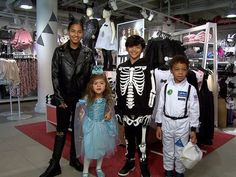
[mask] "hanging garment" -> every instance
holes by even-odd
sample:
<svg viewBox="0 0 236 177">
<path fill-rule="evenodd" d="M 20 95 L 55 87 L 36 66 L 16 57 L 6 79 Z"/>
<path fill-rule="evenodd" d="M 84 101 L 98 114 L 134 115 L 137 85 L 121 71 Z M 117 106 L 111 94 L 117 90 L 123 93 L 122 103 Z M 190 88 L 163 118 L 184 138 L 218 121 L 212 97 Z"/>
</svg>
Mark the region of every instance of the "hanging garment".
<svg viewBox="0 0 236 177">
<path fill-rule="evenodd" d="M 99 31 L 99 33 L 95 47 L 95 48 L 100 49 L 113 50 L 117 50 L 117 40 L 114 40 L 113 44 L 111 44 L 112 37 L 112 33 L 111 22 L 105 22 L 101 27 Z"/>
<path fill-rule="evenodd" d="M 205 72 L 201 89 L 199 93 L 200 111 L 200 117 L 199 119 L 200 123 L 199 132 L 197 135 L 198 143 L 201 144 L 212 145 L 212 141 L 214 136 L 214 108 L 213 93 L 208 89 L 207 80 L 209 74 L 206 70 Z"/>
</svg>

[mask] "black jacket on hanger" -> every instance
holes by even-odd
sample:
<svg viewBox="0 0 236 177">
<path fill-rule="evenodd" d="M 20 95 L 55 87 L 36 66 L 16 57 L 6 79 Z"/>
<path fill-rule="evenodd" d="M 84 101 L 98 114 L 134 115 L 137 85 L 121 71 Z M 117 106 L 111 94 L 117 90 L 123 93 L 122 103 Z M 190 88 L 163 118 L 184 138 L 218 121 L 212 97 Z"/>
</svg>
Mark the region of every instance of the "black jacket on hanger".
<svg viewBox="0 0 236 177">
<path fill-rule="evenodd" d="M 148 41 L 147 46 L 144 53 L 145 60 L 146 60 L 150 63 L 151 69 L 154 69 L 164 64 L 165 64 L 166 61 L 163 59 L 167 56 L 168 57 L 173 57 L 176 55 L 184 55 L 185 57 L 185 52 L 184 54 L 185 48 L 182 46 L 180 41 L 172 40 L 168 38 L 163 39 L 163 38 L 158 37 L 156 38 L 152 38 L 149 40 Z"/>
</svg>

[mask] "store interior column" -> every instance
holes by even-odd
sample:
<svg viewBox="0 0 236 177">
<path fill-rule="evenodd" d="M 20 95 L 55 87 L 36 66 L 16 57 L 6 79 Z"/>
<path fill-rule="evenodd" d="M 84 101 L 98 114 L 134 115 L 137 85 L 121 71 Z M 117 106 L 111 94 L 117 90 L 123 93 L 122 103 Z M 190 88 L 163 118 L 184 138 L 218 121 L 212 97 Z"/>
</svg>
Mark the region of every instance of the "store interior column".
<svg viewBox="0 0 236 177">
<path fill-rule="evenodd" d="M 37 0 L 37 7 L 36 12 L 37 20 L 36 18 L 37 32 L 37 45 L 36 43 L 37 49 L 38 71 L 38 89 L 37 93 L 38 95 L 38 99 L 37 103 L 35 107 L 35 111 L 39 113 L 44 113 L 46 110 L 46 95 L 54 93 L 53 92 L 51 77 L 51 61 L 54 49 L 57 47 L 57 5 L 58 1 L 56 0 Z"/>
</svg>

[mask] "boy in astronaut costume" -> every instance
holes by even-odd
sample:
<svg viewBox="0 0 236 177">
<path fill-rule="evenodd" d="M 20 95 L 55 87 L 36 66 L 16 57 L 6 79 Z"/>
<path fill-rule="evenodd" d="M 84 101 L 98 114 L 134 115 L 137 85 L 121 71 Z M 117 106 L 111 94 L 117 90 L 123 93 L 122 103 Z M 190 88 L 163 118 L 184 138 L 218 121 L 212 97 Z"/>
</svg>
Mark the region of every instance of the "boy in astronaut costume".
<svg viewBox="0 0 236 177">
<path fill-rule="evenodd" d="M 163 148 L 163 158 L 165 173 L 165 177 L 174 177 L 184 177 L 185 168 L 183 164 L 180 159 L 180 155 L 182 151 L 184 146 L 188 143 L 190 137 L 192 143 L 196 144 L 197 141 L 196 136 L 196 129 L 199 125 L 199 102 L 197 92 L 194 86 L 188 83 L 186 77 L 189 67 L 189 62 L 187 58 L 181 55 L 178 55 L 173 58 L 170 63 L 170 68 L 173 75 L 173 79 L 163 86 L 161 90 L 160 95 L 155 121 L 157 124 L 156 137 L 161 140 L 162 138 Z"/>
<path fill-rule="evenodd" d="M 122 169 L 118 173 L 119 176 L 127 176 L 130 172 L 134 170 L 135 166 L 135 156 L 136 146 L 137 144 L 138 154 L 139 152 L 141 173 L 142 177 L 151 177 L 147 165 L 146 142 L 146 135 L 147 127 L 150 121 L 153 109 L 155 98 L 155 81 L 153 72 L 148 65 L 146 60 L 139 58 L 145 47 L 145 42 L 143 38 L 137 35 L 133 35 L 128 37 L 125 45 L 129 55 L 129 59 L 125 62 L 119 65 L 117 69 L 116 84 L 116 96 L 117 96 L 115 109 L 116 117 L 119 123 L 124 126 L 125 133 L 126 147 L 126 162 Z"/>
</svg>

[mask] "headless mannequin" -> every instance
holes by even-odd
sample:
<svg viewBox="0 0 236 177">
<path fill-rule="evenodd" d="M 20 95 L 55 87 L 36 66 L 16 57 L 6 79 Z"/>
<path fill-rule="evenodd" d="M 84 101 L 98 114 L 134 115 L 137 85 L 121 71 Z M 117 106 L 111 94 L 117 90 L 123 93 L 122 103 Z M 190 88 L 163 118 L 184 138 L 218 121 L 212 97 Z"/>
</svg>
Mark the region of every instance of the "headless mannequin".
<svg viewBox="0 0 236 177">
<path fill-rule="evenodd" d="M 104 66 L 103 70 L 113 71 L 113 63 L 112 50 L 116 50 L 115 41 L 115 36 L 116 32 L 115 31 L 115 27 L 114 22 L 110 21 L 111 11 L 112 10 L 104 9 L 103 12 L 103 17 L 105 20 L 105 22 L 100 29 L 99 36 L 96 44 L 96 48 L 98 48 L 102 49 L 102 52 L 104 60 Z M 107 30 L 109 30 L 104 28 L 108 28 L 111 30 L 107 31 Z M 108 40 L 110 41 L 107 41 Z"/>
<path fill-rule="evenodd" d="M 88 18 L 88 20 L 86 20 L 84 27 L 84 31 L 83 44 L 93 50 L 94 55 L 98 54 L 97 53 L 95 47 L 95 46 L 99 31 L 99 25 L 98 20 L 93 17 L 94 12 L 93 11 L 92 7 L 88 7 L 86 10 L 86 14 Z"/>
</svg>

